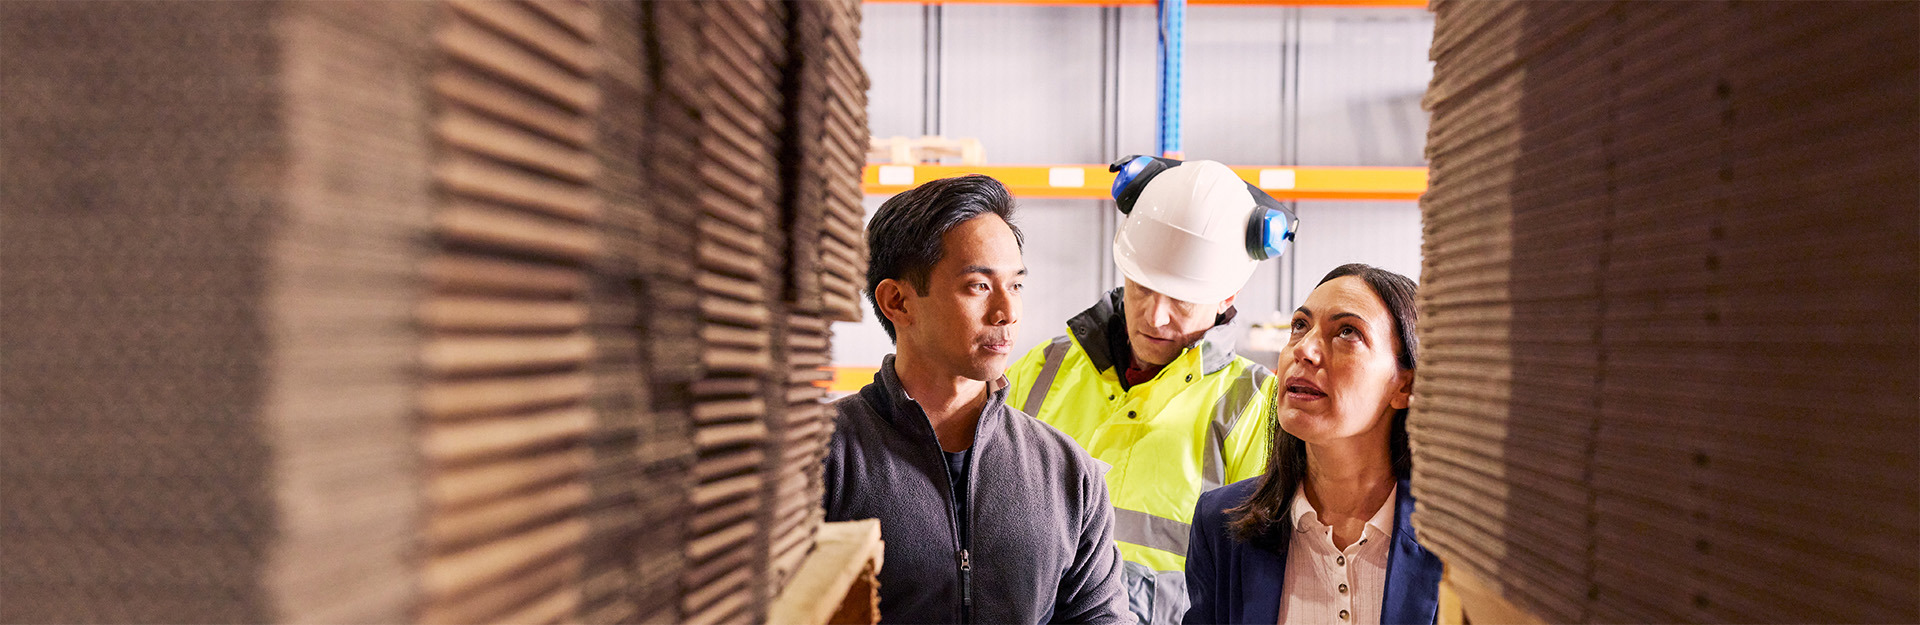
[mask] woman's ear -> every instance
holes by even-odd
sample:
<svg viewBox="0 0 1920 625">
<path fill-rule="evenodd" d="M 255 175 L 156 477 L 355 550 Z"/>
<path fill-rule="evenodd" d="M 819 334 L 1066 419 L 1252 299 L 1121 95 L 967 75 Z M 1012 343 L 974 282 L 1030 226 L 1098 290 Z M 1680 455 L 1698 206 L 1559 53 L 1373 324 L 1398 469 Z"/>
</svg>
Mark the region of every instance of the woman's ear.
<svg viewBox="0 0 1920 625">
<path fill-rule="evenodd" d="M 1410 406 L 1410 399 L 1413 392 L 1415 373 L 1412 369 L 1397 373 L 1395 382 L 1398 386 L 1389 399 L 1391 407 L 1397 410 L 1406 409 Z"/>
<path fill-rule="evenodd" d="M 875 301 L 882 314 L 898 329 L 911 324 L 913 315 L 907 304 L 909 297 L 907 290 L 913 288 L 895 279 L 884 279 L 874 289 Z"/>
</svg>

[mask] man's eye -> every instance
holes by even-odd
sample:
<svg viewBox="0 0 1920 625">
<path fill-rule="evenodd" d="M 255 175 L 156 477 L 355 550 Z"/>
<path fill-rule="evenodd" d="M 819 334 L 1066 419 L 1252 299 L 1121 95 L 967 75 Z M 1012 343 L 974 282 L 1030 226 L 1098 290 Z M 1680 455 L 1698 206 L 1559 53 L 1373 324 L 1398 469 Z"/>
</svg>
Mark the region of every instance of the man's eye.
<svg viewBox="0 0 1920 625">
<path fill-rule="evenodd" d="M 1339 334 L 1340 337 L 1347 338 L 1357 337 L 1358 333 L 1356 329 L 1350 326 L 1342 328 Z"/>
<path fill-rule="evenodd" d="M 1291 328 L 1292 332 L 1297 333 L 1304 332 L 1307 326 L 1306 321 L 1302 319 L 1295 319 L 1292 323 Z"/>
<path fill-rule="evenodd" d="M 1020 292 L 1024 287 L 1024 283 L 1015 283 L 1010 286 L 1010 290 L 1014 292 Z"/>
</svg>

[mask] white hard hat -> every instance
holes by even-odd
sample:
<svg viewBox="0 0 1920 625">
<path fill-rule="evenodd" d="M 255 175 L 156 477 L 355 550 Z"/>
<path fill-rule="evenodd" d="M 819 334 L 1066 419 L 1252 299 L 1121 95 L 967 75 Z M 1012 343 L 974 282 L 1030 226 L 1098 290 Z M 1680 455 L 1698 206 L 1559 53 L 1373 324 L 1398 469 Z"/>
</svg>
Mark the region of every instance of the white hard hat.
<svg viewBox="0 0 1920 625">
<path fill-rule="evenodd" d="M 1263 259 L 1280 255 L 1298 227 L 1292 212 L 1237 176 L 1230 168 L 1213 161 L 1177 161 L 1147 157 L 1131 157 L 1113 165 L 1120 174 L 1114 185 L 1114 195 L 1125 215 L 1113 242 L 1114 260 L 1124 275 L 1134 282 L 1178 300 L 1202 304 L 1222 301 L 1239 291 Z"/>
</svg>

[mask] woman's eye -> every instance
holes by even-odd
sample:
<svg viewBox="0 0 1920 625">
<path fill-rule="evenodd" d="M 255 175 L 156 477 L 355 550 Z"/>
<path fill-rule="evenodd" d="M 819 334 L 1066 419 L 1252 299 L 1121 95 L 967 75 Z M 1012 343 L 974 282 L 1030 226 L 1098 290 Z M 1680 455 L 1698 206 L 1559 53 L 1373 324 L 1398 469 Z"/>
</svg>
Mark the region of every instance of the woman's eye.
<svg viewBox="0 0 1920 625">
<path fill-rule="evenodd" d="M 1010 290 L 1013 292 L 1020 292 L 1024 287 L 1024 283 L 1015 283 L 1010 286 Z"/>
<path fill-rule="evenodd" d="M 1358 331 L 1354 328 L 1350 326 L 1342 328 L 1339 333 L 1339 336 L 1343 338 L 1353 338 L 1358 336 Z"/>
<path fill-rule="evenodd" d="M 1301 319 L 1296 319 L 1292 322 L 1291 331 L 1296 334 L 1304 332 L 1307 326 L 1305 320 Z"/>
</svg>

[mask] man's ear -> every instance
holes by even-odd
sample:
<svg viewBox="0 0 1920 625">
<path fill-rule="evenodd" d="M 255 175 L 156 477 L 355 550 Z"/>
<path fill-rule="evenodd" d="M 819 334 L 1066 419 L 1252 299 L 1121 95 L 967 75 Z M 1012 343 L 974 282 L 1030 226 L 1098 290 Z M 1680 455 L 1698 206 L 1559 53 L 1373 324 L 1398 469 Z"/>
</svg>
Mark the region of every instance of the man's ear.
<svg viewBox="0 0 1920 625">
<path fill-rule="evenodd" d="M 1405 409 L 1409 407 L 1415 379 L 1415 372 L 1411 370 L 1399 372 L 1399 376 L 1404 376 L 1404 381 L 1398 389 L 1394 391 L 1390 399 L 1390 406 L 1395 409 Z"/>
<path fill-rule="evenodd" d="M 1219 304 L 1216 314 L 1225 314 L 1228 309 L 1232 307 L 1239 293 L 1237 290 L 1234 294 L 1230 295 Z"/>
<path fill-rule="evenodd" d="M 894 278 L 881 281 L 874 289 L 875 300 L 882 314 L 898 329 L 912 324 L 913 314 L 907 302 L 918 294 L 912 286 Z"/>
</svg>

